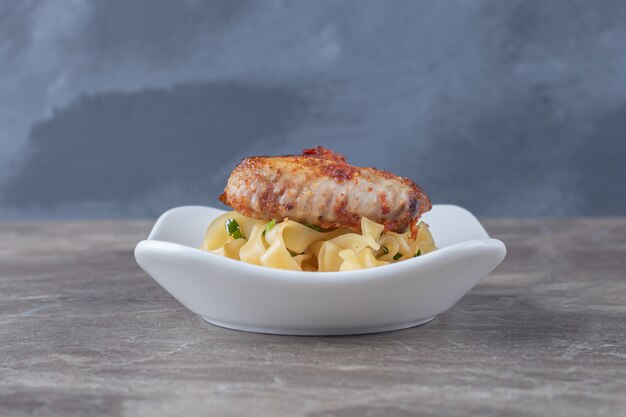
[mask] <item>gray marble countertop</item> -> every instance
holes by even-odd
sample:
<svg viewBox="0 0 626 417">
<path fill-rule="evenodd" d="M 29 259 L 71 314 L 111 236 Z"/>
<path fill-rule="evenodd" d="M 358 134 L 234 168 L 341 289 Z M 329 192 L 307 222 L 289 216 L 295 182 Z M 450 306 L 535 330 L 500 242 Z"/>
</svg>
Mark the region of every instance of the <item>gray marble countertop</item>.
<svg viewBox="0 0 626 417">
<path fill-rule="evenodd" d="M 99 416 L 215 415 L 220 416 L 458 416 L 462 415 L 553 416 L 626 415 L 626 218 L 608 219 L 528 220 L 486 220 L 487 231 L 506 242 L 509 252 L 505 262 L 450 310 L 425 326 L 375 335 L 334 337 L 290 337 L 244 333 L 211 326 L 181 306 L 135 264 L 132 252 L 135 243 L 146 235 L 152 223 L 143 221 L 0 223 L 0 416 L 28 415 Z"/>
</svg>

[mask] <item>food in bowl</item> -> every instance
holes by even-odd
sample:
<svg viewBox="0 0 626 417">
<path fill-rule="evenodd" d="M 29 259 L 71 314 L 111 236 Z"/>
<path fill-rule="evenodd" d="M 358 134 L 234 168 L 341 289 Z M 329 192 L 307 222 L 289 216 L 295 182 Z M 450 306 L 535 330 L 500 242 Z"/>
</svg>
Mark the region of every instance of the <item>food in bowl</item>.
<svg viewBox="0 0 626 417">
<path fill-rule="evenodd" d="M 422 214 L 431 209 L 431 203 L 426 193 L 410 179 L 397 176 L 387 171 L 355 166 L 347 163 L 345 157 L 328 149 L 319 147 L 304 150 L 301 155 L 247 157 L 232 172 L 220 200 L 235 210 L 223 214 L 212 221 L 206 232 L 202 248 L 213 253 L 256 265 L 291 270 L 327 272 L 363 269 L 399 262 L 434 251 L 436 246 L 427 224 L 419 220 Z"/>
</svg>

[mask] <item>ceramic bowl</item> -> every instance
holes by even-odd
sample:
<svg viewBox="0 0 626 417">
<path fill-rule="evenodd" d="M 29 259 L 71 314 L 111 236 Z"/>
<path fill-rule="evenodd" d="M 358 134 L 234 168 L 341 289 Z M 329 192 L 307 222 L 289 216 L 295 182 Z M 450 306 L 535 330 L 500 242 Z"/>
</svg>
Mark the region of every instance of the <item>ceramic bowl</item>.
<svg viewBox="0 0 626 417">
<path fill-rule="evenodd" d="M 147 239 L 138 243 L 134 252 L 138 264 L 167 291 L 187 308 L 212 324 L 233 329 L 265 333 L 297 335 L 337 335 L 370 333 L 403 329 L 423 324 L 450 308 L 485 276 L 500 264 L 507 252 L 502 241 L 490 238 L 477 219 L 465 209 L 451 205 L 435 205 L 422 219 L 429 224 L 439 250 L 409 260 L 370 269 L 344 272 L 305 272 L 280 270 L 236 261 L 198 249 L 208 224 L 224 211 L 212 207 L 190 206 L 174 208 L 160 216 Z"/>
</svg>

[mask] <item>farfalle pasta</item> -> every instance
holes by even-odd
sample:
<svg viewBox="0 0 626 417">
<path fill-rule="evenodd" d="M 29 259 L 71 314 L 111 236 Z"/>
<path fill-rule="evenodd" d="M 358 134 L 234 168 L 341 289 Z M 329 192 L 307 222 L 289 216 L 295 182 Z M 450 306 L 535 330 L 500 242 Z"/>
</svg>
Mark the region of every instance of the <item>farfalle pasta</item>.
<svg viewBox="0 0 626 417">
<path fill-rule="evenodd" d="M 287 219 L 280 222 L 255 219 L 234 211 L 230 211 L 218 216 L 207 228 L 202 248 L 213 253 L 248 263 L 286 270 L 330 272 L 364 269 L 402 261 L 431 252 L 437 248 L 427 225 L 423 222 L 418 223 L 416 237 L 412 238 L 410 230 L 404 233 L 384 232 L 384 226 L 365 217 L 361 218 L 361 232 L 357 233 L 348 228 L 339 228 L 331 230 L 324 230 Z"/>
</svg>

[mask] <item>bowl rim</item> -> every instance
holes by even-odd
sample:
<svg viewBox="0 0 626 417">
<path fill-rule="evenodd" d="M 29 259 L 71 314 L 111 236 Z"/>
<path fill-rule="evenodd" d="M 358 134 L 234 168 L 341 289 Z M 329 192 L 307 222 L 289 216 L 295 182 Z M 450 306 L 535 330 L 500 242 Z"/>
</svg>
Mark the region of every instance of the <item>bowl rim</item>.
<svg viewBox="0 0 626 417">
<path fill-rule="evenodd" d="M 275 279 L 287 279 L 291 282 L 296 275 L 300 280 L 317 282 L 324 281 L 334 281 L 338 278 L 345 282 L 352 280 L 374 279 L 392 274 L 414 271 L 418 267 L 425 267 L 449 261 L 451 257 L 456 258 L 470 257 L 475 255 L 477 250 L 484 251 L 491 251 L 498 259 L 496 266 L 503 260 L 506 254 L 506 247 L 502 241 L 492 238 L 470 240 L 445 247 L 429 253 L 400 262 L 364 269 L 349 271 L 319 272 L 313 271 L 293 271 L 246 263 L 241 261 L 220 256 L 204 250 L 176 243 L 159 240 L 143 240 L 138 243 L 135 249 L 135 257 L 139 260 L 143 251 L 156 252 L 169 251 L 178 252 L 176 256 L 182 256 L 190 258 L 196 261 L 216 263 L 226 269 L 237 269 L 239 273 L 271 275 Z"/>
<path fill-rule="evenodd" d="M 234 269 L 241 273 L 258 274 L 272 274 L 274 278 L 286 278 L 293 279 L 294 274 L 300 279 L 308 280 L 312 279 L 316 281 L 325 280 L 331 281 L 339 277 L 343 280 L 349 279 L 360 280 L 395 273 L 409 272 L 417 267 L 426 267 L 431 264 L 437 264 L 448 261 L 450 257 L 474 256 L 477 251 L 491 251 L 498 260 L 495 265 L 499 265 L 506 255 L 506 246 L 502 241 L 490 237 L 478 219 L 468 210 L 463 207 L 452 204 L 437 204 L 433 207 L 460 209 L 475 218 L 485 237 L 467 240 L 440 248 L 435 251 L 395 263 L 360 270 L 327 272 L 321 271 L 302 271 L 286 270 L 248 263 L 238 260 L 227 258 L 196 247 L 154 238 L 162 224 L 168 221 L 174 212 L 182 210 L 210 209 L 225 213 L 225 210 L 209 206 L 195 205 L 189 205 L 174 207 L 167 210 L 160 215 L 151 229 L 147 238 L 137 243 L 134 251 L 135 257 L 140 264 L 139 260 L 146 251 L 172 251 L 184 256 L 192 258 L 196 261 L 219 263 L 221 268 Z"/>
</svg>

